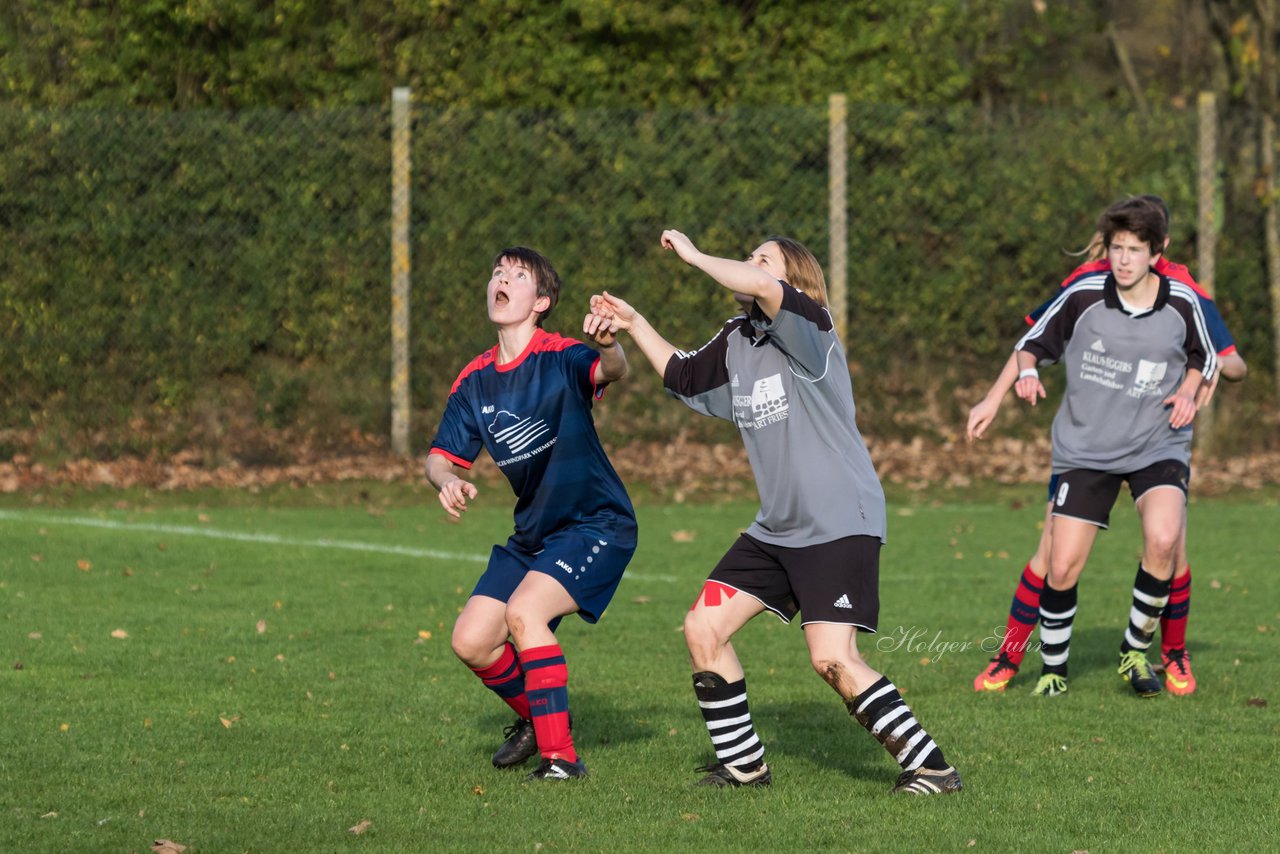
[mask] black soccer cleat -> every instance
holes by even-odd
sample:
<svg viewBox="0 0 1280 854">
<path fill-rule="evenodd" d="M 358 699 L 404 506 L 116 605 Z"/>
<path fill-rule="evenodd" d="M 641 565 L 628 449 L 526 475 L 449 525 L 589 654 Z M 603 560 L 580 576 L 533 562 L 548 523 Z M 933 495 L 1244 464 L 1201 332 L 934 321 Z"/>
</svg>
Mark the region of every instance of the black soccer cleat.
<svg viewBox="0 0 1280 854">
<path fill-rule="evenodd" d="M 706 772 L 706 776 L 694 782 L 691 786 L 728 787 L 768 787 L 771 783 L 771 773 L 766 763 L 761 763 L 759 767 L 751 771 L 745 771 L 719 763 L 701 766 L 695 770 L 699 772 Z"/>
<path fill-rule="evenodd" d="M 1131 650 L 1121 653 L 1118 671 L 1122 678 L 1129 683 L 1137 695 L 1145 698 L 1159 695 L 1163 691 L 1163 686 L 1155 674 L 1143 651 L 1137 650 Z"/>
<path fill-rule="evenodd" d="M 947 794 L 962 791 L 963 785 L 958 773 L 953 767 L 939 771 L 921 767 L 911 771 L 904 771 L 897 779 L 890 793 L 916 795 Z"/>
<path fill-rule="evenodd" d="M 584 778 L 588 776 L 587 768 L 581 760 L 574 762 L 560 758 L 548 759 L 544 758 L 534 771 L 524 778 L 528 781 L 553 780 L 567 780 Z"/>
<path fill-rule="evenodd" d="M 530 720 L 519 718 L 514 724 L 505 728 L 503 732 L 505 741 L 492 757 L 492 763 L 495 768 L 504 769 L 515 767 L 524 763 L 538 752 L 534 726 Z"/>
</svg>

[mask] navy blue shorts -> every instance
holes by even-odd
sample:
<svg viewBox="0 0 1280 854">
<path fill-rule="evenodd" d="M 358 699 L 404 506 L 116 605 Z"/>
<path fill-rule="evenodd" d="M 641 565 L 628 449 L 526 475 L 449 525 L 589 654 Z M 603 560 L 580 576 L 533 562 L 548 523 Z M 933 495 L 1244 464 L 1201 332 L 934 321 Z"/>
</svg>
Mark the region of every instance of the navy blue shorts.
<svg viewBox="0 0 1280 854">
<path fill-rule="evenodd" d="M 519 547 L 510 540 L 504 545 L 494 545 L 487 568 L 478 581 L 471 595 L 483 595 L 506 603 L 529 572 L 540 572 L 552 577 L 564 587 L 578 606 L 580 616 L 589 623 L 596 623 L 609 603 L 636 548 L 637 538 L 635 525 L 619 525 L 610 530 L 602 530 L 599 526 L 566 528 L 546 538 L 542 550 L 534 553 Z"/>
</svg>

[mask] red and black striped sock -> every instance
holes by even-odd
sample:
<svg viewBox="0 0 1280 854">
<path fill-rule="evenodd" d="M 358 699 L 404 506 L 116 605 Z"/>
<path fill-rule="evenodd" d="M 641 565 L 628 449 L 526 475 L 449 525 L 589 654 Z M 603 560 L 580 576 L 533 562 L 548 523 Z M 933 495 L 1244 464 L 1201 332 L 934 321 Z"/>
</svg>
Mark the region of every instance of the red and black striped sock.
<svg viewBox="0 0 1280 854">
<path fill-rule="evenodd" d="M 577 757 L 570 732 L 567 681 L 567 668 L 562 649 L 557 643 L 546 646 L 530 648 L 520 652 L 519 659 L 524 669 L 526 690 L 539 751 L 544 758 L 562 758 L 576 763 Z"/>
<path fill-rule="evenodd" d="M 1005 634 L 1000 651 L 1016 666 L 1020 665 L 1025 655 L 1032 634 L 1039 619 L 1040 598 L 1043 590 L 1044 580 L 1036 576 L 1029 561 L 1021 576 L 1012 601 Z"/>
<path fill-rule="evenodd" d="M 1185 649 L 1185 640 L 1189 611 L 1191 588 L 1191 575 L 1189 566 L 1185 575 L 1173 579 L 1168 602 L 1161 618 L 1161 642 L 1162 652 L 1166 654 L 1174 650 Z"/>
<path fill-rule="evenodd" d="M 530 710 L 525 688 L 525 675 L 514 645 L 507 641 L 497 661 L 485 668 L 472 668 L 473 671 L 489 689 L 502 698 L 513 711 L 525 720 L 530 719 Z"/>
</svg>

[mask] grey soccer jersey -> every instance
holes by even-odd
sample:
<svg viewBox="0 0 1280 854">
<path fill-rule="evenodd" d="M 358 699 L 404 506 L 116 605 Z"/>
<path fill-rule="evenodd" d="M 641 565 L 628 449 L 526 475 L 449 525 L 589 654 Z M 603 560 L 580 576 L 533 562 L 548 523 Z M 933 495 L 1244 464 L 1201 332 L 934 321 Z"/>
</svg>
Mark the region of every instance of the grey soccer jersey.
<svg viewBox="0 0 1280 854">
<path fill-rule="evenodd" d="M 761 507 L 747 534 L 764 542 L 789 547 L 815 545 L 858 534 L 886 539 L 885 497 L 865 444 L 856 426 L 852 385 L 845 354 L 826 308 L 784 282 L 782 306 L 772 322 L 754 305 L 750 316 L 730 319 L 712 340 L 694 353 L 677 352 L 667 364 L 663 380 L 667 390 L 697 412 L 733 421 L 742 435 L 760 495 Z"/>
<path fill-rule="evenodd" d="M 1216 356 L 1196 294 L 1189 286 L 1161 275 L 1157 299 L 1150 313 L 1130 314 L 1121 305 L 1113 275 L 1102 273 L 1084 278 L 1063 292 L 1016 346 L 1036 356 L 1039 362 L 1064 362 L 1067 388 L 1052 426 L 1053 473 L 1081 468 L 1117 474 L 1132 473 L 1161 460 L 1177 460 L 1189 465 L 1192 433 L 1191 425 L 1175 430 L 1169 425 L 1169 408 L 1162 402 L 1181 384 L 1189 370 L 1201 370 L 1208 379 L 1216 368 Z"/>
</svg>

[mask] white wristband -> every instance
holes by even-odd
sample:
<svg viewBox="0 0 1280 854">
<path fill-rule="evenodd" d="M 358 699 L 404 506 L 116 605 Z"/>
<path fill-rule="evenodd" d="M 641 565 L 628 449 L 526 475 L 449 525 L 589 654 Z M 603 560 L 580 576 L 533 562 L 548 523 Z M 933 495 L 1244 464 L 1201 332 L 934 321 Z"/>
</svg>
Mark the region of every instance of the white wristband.
<svg viewBox="0 0 1280 854">
<path fill-rule="evenodd" d="M 1038 378 L 1038 370 L 1034 367 L 1030 367 L 1019 371 L 1018 380 L 1029 377 L 1034 377 Z"/>
</svg>

